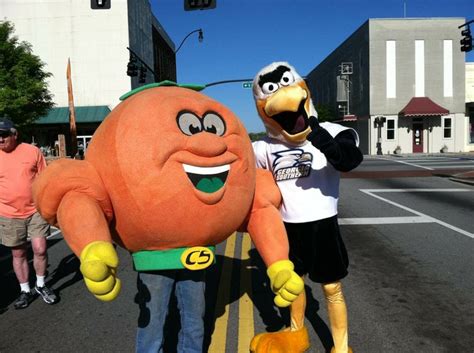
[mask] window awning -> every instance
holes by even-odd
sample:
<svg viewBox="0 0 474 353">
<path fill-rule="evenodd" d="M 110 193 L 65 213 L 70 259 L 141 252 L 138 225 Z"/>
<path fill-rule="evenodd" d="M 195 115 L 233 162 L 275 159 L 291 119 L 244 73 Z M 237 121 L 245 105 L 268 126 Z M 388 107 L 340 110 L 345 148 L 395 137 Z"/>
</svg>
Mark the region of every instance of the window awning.
<svg viewBox="0 0 474 353">
<path fill-rule="evenodd" d="M 338 119 L 331 122 L 339 122 L 337 123 L 344 122 L 352 122 L 357 121 L 357 116 L 355 115 L 345 115 L 341 118 L 343 119 Z"/>
<path fill-rule="evenodd" d="M 419 116 L 435 116 L 448 115 L 450 111 L 432 101 L 429 97 L 413 97 L 403 109 L 399 113 L 400 116 L 412 117 Z"/>
<path fill-rule="evenodd" d="M 75 107 L 76 123 L 101 123 L 104 119 L 111 111 L 108 106 L 78 106 L 80 107 Z M 47 115 L 41 117 L 33 123 L 42 125 L 47 124 L 69 124 L 69 107 L 56 107 L 51 109 L 50 109 Z"/>
<path fill-rule="evenodd" d="M 342 121 L 357 121 L 357 119 L 356 115 L 344 115 Z"/>
</svg>

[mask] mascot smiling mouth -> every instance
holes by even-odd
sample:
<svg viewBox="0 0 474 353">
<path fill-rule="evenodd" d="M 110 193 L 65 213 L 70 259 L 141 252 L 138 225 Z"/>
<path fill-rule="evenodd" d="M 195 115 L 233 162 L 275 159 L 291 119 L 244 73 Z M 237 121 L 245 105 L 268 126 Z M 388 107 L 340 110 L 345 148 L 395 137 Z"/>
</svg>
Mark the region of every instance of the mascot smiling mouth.
<svg viewBox="0 0 474 353">
<path fill-rule="evenodd" d="M 215 167 L 203 167 L 195 166 L 187 164 L 183 164 L 183 167 L 188 177 L 191 181 L 196 189 L 205 193 L 213 193 L 221 189 L 225 184 L 230 168 L 229 164 L 224 165 Z"/>
<path fill-rule="evenodd" d="M 304 108 L 305 100 L 302 100 L 296 112 L 289 111 L 285 111 L 271 116 L 271 118 L 277 122 L 281 127 L 284 130 L 289 134 L 294 135 L 303 131 L 308 128 L 308 119 L 306 111 Z"/>
</svg>

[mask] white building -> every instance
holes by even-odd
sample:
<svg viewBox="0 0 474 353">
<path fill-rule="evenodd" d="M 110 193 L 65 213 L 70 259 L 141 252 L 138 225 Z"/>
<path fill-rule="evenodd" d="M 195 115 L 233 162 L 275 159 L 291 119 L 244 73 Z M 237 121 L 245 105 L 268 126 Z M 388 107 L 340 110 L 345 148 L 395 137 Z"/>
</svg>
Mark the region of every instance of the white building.
<svg viewBox="0 0 474 353">
<path fill-rule="evenodd" d="M 474 143 L 468 133 L 469 118 L 466 114 L 466 76 L 465 53 L 460 51 L 461 31 L 458 27 L 466 22 L 464 18 L 405 18 L 401 19 L 369 19 L 306 77 L 316 103 L 328 105 L 335 110 L 339 109 L 346 122 L 357 129 L 361 138 L 361 149 L 368 154 L 393 153 L 399 146 L 401 153 L 439 153 L 442 149 L 451 152 L 473 151 Z M 377 123 L 382 117 L 385 122 L 381 128 Z"/>
<path fill-rule="evenodd" d="M 474 145 L 474 63 L 466 63 L 466 114 L 469 120 L 468 123 L 468 142 L 470 145 Z M 469 150 L 473 150 L 472 148 Z"/>
<path fill-rule="evenodd" d="M 66 74 L 68 59 L 71 64 L 71 74 L 78 130 L 78 134 L 88 135 L 92 133 L 108 112 L 118 104 L 120 96 L 139 85 L 138 77 L 127 77 L 127 65 L 130 58 L 129 47 L 155 72 L 154 77 L 148 69 L 145 82 L 152 82 L 166 79 L 176 80 L 174 44 L 153 15 L 148 0 L 114 0 L 110 9 L 91 10 L 91 1 L 85 0 L 0 0 L 0 21 L 7 20 L 14 24 L 16 36 L 22 41 L 30 42 L 34 54 L 39 56 L 46 65 L 44 70 L 54 74 L 49 80 L 49 88 L 56 106 L 47 117 L 42 118 L 37 122 L 43 127 L 44 139 L 49 141 L 57 137 L 58 124 L 65 124 L 69 123 L 67 81 Z"/>
</svg>

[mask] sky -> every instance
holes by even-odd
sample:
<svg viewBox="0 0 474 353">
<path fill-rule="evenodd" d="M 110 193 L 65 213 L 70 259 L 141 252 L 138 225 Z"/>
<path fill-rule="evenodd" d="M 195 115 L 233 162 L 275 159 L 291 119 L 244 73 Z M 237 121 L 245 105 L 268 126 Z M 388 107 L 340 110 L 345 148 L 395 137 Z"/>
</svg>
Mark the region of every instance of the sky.
<svg viewBox="0 0 474 353">
<path fill-rule="evenodd" d="M 188 37 L 176 55 L 177 77 L 178 83 L 206 84 L 225 80 L 252 79 L 261 68 L 275 61 L 286 61 L 292 65 L 301 76 L 305 76 L 356 30 L 370 18 L 457 17 L 465 18 L 466 22 L 474 19 L 474 0 L 466 0 L 324 0 L 217 0 L 216 9 L 204 10 L 184 11 L 184 0 L 150 0 L 153 12 L 177 48 L 186 35 L 195 29 L 202 28 L 205 39 L 200 43 L 196 32 Z M 264 127 L 256 111 L 251 89 L 243 88 L 242 83 L 219 84 L 206 88 L 202 92 L 229 107 L 243 122 L 248 132 L 264 132 Z M 474 50 L 466 54 L 466 61 L 474 62 Z M 470 29 L 474 33 L 474 22 Z M 454 44 L 454 49 L 461 46 Z"/>
</svg>

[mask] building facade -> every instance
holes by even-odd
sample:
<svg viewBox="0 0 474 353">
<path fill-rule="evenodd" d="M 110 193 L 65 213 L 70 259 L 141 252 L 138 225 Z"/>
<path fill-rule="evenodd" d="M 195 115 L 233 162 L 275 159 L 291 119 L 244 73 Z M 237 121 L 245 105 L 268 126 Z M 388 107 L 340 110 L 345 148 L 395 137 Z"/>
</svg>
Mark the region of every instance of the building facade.
<svg viewBox="0 0 474 353">
<path fill-rule="evenodd" d="M 466 114 L 468 118 L 468 144 L 474 144 L 474 63 L 466 63 Z"/>
<path fill-rule="evenodd" d="M 365 154 L 458 152 L 474 150 L 474 145 L 468 134 L 469 118 L 466 114 L 466 73 L 465 54 L 460 51 L 459 42 L 462 36 L 458 27 L 466 22 L 464 18 L 405 18 L 401 19 L 369 19 L 319 65 L 309 73 L 306 79 L 314 97 L 315 103 L 323 104 L 339 112 L 342 122 L 357 129 L 361 138 L 361 149 Z"/>
<path fill-rule="evenodd" d="M 92 10 L 90 0 L 1 0 L 0 5 L 1 20 L 11 21 L 15 28 L 15 34 L 20 40 L 29 42 L 32 46 L 32 50 L 45 64 L 45 71 L 53 73 L 48 82 L 55 106 L 48 116 L 39 119 L 36 140 L 39 145 L 55 143 L 50 141 L 58 132 L 68 134 L 69 114 L 67 109 L 69 101 L 66 72 L 69 59 L 70 63 L 74 103 L 77 108 L 76 115 L 78 135 L 90 136 L 110 110 L 118 104 L 121 95 L 142 84 L 158 81 L 163 79 L 176 80 L 175 48 L 174 44 L 153 14 L 148 0 L 114 0 L 110 9 Z M 130 59 L 130 53 L 128 47 L 141 58 L 146 65 L 154 71 L 154 75 L 147 69 L 143 82 L 139 82 L 139 76 L 131 77 L 127 76 L 127 65 Z"/>
</svg>

